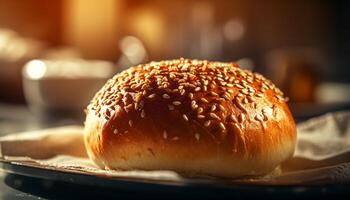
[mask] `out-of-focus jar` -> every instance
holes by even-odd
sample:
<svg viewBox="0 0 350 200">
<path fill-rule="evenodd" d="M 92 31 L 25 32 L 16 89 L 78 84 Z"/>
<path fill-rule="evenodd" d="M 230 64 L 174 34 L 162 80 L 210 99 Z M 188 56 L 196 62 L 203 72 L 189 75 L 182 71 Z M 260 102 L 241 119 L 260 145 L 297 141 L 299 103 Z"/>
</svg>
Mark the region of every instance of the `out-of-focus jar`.
<svg viewBox="0 0 350 200">
<path fill-rule="evenodd" d="M 316 51 L 312 49 L 297 49 L 293 50 L 282 50 L 274 51 L 269 54 L 267 58 L 267 74 L 270 79 L 280 88 L 281 88 L 290 99 L 291 102 L 299 103 L 314 102 L 315 100 L 315 93 L 318 82 L 319 67 L 320 57 Z"/>
</svg>

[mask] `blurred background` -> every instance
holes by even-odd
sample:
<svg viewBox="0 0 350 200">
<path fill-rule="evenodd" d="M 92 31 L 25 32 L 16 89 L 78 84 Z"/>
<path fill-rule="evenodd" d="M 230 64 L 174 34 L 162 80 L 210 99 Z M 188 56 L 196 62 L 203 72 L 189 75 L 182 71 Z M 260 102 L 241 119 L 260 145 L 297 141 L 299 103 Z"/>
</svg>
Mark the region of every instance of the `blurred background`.
<svg viewBox="0 0 350 200">
<path fill-rule="evenodd" d="M 238 62 L 242 67 L 259 72 L 271 79 L 281 88 L 290 99 L 289 103 L 295 116 L 298 121 L 329 111 L 349 109 L 350 99 L 350 38 L 350 1 L 341 1 L 267 0 L 263 2 L 246 0 L 167 0 L 99 0 L 0 0 L 0 108 L 3 119 L 11 117 L 17 119 L 27 108 L 30 118 L 45 120 L 61 116 L 65 119 L 71 118 L 78 121 L 83 121 L 83 109 L 101 85 L 114 74 L 130 66 L 154 60 L 170 59 L 179 57 Z"/>
</svg>

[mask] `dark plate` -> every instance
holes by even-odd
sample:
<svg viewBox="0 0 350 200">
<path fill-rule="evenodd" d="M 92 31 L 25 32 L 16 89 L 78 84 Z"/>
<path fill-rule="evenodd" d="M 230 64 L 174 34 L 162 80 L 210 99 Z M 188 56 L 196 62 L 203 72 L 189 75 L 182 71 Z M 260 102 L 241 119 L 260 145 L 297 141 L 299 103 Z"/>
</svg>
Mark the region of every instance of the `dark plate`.
<svg viewBox="0 0 350 200">
<path fill-rule="evenodd" d="M 24 163 L 11 162 L 1 159 L 0 162 L 0 168 L 8 174 L 6 178 L 6 183 L 14 188 L 43 197 L 54 198 L 103 197 L 124 197 L 155 198 L 205 197 L 209 198 L 225 197 L 234 198 L 269 196 L 269 198 L 289 198 L 287 199 L 318 197 L 341 198 L 349 199 L 350 195 L 350 185 L 333 185 L 293 186 L 259 185 L 232 183 L 228 184 L 224 182 L 212 181 L 195 181 L 177 182 L 167 181 L 141 180 L 133 178 L 111 178 L 93 175 L 82 172 L 59 171 L 48 168 L 42 168 Z"/>
</svg>

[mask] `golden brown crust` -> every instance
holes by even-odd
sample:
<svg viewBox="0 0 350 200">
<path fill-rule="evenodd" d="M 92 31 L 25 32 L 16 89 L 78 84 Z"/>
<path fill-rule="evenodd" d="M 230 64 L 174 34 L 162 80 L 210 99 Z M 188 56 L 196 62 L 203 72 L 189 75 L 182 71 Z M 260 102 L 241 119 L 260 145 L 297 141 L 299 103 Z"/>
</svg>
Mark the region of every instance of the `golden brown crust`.
<svg viewBox="0 0 350 200">
<path fill-rule="evenodd" d="M 180 59 L 176 60 L 157 62 L 133 67 L 116 75 L 99 91 L 88 106 L 85 133 L 85 143 L 89 155 L 99 166 L 114 169 L 146 169 L 150 170 L 167 169 L 192 174 L 232 177 L 248 175 L 260 175 L 270 172 L 279 164 L 293 154 L 296 137 L 295 124 L 281 92 L 268 80 L 261 75 L 240 69 L 236 64 Z"/>
</svg>

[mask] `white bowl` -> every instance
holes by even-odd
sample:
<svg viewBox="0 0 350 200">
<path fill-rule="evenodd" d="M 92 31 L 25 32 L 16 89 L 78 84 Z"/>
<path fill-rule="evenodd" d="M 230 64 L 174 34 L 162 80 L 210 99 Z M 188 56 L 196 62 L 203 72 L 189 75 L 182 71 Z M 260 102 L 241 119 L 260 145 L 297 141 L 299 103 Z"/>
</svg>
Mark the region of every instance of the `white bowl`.
<svg viewBox="0 0 350 200">
<path fill-rule="evenodd" d="M 105 61 L 74 59 L 75 60 L 33 60 L 27 63 L 23 69 L 23 85 L 25 97 L 30 109 L 42 119 L 49 118 L 47 119 L 62 117 L 70 117 L 82 119 L 84 114 L 83 111 L 96 92 L 102 87 L 109 78 L 113 76 L 115 70 L 113 64 Z"/>
</svg>

